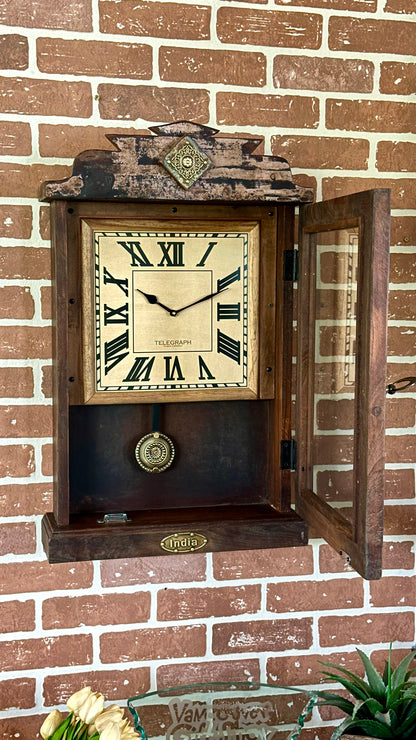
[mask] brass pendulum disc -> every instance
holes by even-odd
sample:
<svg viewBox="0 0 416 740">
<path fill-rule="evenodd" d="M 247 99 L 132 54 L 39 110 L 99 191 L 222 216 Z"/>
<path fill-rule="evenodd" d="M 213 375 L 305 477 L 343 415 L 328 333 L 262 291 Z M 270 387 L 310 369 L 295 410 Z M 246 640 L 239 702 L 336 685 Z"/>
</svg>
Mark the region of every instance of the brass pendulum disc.
<svg viewBox="0 0 416 740">
<path fill-rule="evenodd" d="M 162 433 L 156 431 L 142 437 L 138 442 L 135 449 L 135 456 L 138 463 L 146 472 L 156 473 L 164 471 L 172 464 L 175 454 L 175 449 L 172 440 Z"/>
</svg>

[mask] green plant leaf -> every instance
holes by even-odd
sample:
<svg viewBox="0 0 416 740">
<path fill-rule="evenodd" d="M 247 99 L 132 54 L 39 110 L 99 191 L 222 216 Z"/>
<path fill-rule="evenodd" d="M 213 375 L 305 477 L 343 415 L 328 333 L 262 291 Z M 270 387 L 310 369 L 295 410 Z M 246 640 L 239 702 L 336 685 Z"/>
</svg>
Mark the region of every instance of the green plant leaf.
<svg viewBox="0 0 416 740">
<path fill-rule="evenodd" d="M 70 713 L 66 719 L 58 726 L 49 740 L 61 740 L 69 725 L 72 718 L 72 713 Z"/>
<path fill-rule="evenodd" d="M 352 702 L 338 694 L 334 694 L 330 692 L 324 691 L 317 691 L 316 694 L 322 701 L 317 701 L 317 706 L 335 706 L 340 709 L 347 714 L 351 715 L 353 711 L 355 706 Z"/>
<path fill-rule="evenodd" d="M 327 676 L 328 680 L 340 683 L 345 688 L 357 699 L 364 700 L 370 696 L 368 690 L 368 686 L 363 681 L 364 689 L 362 689 L 353 682 L 349 680 L 343 676 L 338 676 L 324 672 L 322 673 Z"/>
<path fill-rule="evenodd" d="M 391 680 L 392 690 L 403 684 L 407 682 L 412 675 L 414 674 L 416 669 L 412 669 L 412 670 L 408 672 L 409 666 L 412 661 L 416 656 L 416 650 L 413 650 L 403 659 L 392 673 Z"/>
<path fill-rule="evenodd" d="M 370 696 L 369 685 L 365 681 L 355 674 L 345 668 L 332 663 L 327 663 L 322 661 L 318 661 L 323 665 L 330 668 L 334 668 L 343 675 L 347 677 L 356 688 L 361 690 L 362 693 L 367 696 Z M 322 670 L 323 675 L 327 675 L 333 680 L 340 681 L 340 677 L 336 674 L 330 673 Z"/>
<path fill-rule="evenodd" d="M 368 656 L 364 652 L 357 648 L 357 651 L 363 663 L 370 688 L 371 688 L 373 696 L 378 699 L 384 698 L 386 694 L 386 687 L 383 680 L 375 668 Z"/>
</svg>

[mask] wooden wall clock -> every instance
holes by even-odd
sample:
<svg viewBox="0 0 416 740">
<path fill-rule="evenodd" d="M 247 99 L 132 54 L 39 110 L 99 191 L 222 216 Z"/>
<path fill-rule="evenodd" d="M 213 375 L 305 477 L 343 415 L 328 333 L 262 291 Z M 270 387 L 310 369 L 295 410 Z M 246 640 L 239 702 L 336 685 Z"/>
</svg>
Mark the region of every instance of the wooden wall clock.
<svg viewBox="0 0 416 740">
<path fill-rule="evenodd" d="M 154 128 L 148 136 L 109 136 L 116 150 L 85 152 L 76 158 L 71 178 L 43 185 L 42 199 L 51 202 L 54 291 L 54 410 L 55 458 L 54 511 L 43 518 L 43 541 L 50 562 L 188 552 L 306 545 L 310 522 L 338 548 L 349 552 L 354 566 L 367 577 L 377 577 L 380 571 L 388 252 L 388 191 L 376 191 L 313 205 L 313 192 L 295 185 L 285 159 L 252 154 L 262 140 L 220 136 L 215 130 L 185 121 Z M 293 292 L 298 289 L 297 429 L 292 430 Z M 325 481 L 333 472 L 346 473 L 350 492 L 331 501 Z M 344 407 L 353 429 L 338 421 L 339 443 L 321 421 Z M 295 205 L 301 207 L 300 282 L 297 275 L 294 224 Z M 329 297 L 322 287 L 322 278 L 333 262 Z M 325 350 L 331 325 L 336 335 Z"/>
</svg>

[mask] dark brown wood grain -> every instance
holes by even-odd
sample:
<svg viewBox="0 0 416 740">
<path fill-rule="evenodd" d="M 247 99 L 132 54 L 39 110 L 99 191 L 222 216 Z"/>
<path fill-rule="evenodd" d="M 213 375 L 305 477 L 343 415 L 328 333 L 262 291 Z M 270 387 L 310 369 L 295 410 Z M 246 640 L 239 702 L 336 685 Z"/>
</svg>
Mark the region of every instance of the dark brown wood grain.
<svg viewBox="0 0 416 740">
<path fill-rule="evenodd" d="M 389 256 L 389 190 L 375 190 L 308 206 L 301 210 L 301 274 L 299 288 L 298 335 L 297 429 L 299 452 L 296 504 L 297 511 L 337 550 L 347 552 L 354 568 L 367 578 L 378 578 L 381 574 L 382 531 L 384 488 L 383 484 L 386 381 L 387 300 Z M 314 411 L 315 320 L 315 234 L 353 226 L 359 227 L 359 246 L 357 308 L 356 375 L 354 396 L 355 418 L 353 467 L 354 473 L 353 518 L 349 521 L 313 492 Z"/>
</svg>

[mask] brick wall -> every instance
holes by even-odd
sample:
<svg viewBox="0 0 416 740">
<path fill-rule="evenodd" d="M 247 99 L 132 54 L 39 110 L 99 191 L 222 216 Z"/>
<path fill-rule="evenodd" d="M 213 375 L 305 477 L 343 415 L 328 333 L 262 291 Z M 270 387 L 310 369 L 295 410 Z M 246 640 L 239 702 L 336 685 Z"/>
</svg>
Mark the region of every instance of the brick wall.
<svg viewBox="0 0 416 740">
<path fill-rule="evenodd" d="M 149 125 L 186 118 L 231 132 L 263 134 L 266 152 L 288 157 L 299 185 L 314 185 L 319 199 L 380 185 L 392 188 L 392 224 L 389 380 L 416 373 L 416 205 L 415 201 L 416 139 L 416 44 L 414 0 L 254 0 L 250 2 L 126 0 L 7 0 L 0 4 L 0 392 L 0 668 L 0 737 L 34 738 L 40 716 L 87 682 L 120 702 L 156 684 L 230 678 L 269 680 L 306 685 L 318 681 L 320 655 L 356 667 L 354 646 L 362 644 L 379 660 L 392 639 L 400 656 L 415 640 L 416 575 L 415 570 L 416 505 L 415 494 L 415 393 L 405 392 L 388 401 L 387 489 L 383 580 L 368 584 L 322 541 L 313 540 L 307 548 L 55 565 L 47 564 L 40 543 L 40 516 L 51 508 L 51 406 L 50 251 L 47 207 L 36 200 L 40 181 L 67 177 L 73 156 L 87 148 L 111 148 L 104 132 L 146 131 Z"/>
</svg>

